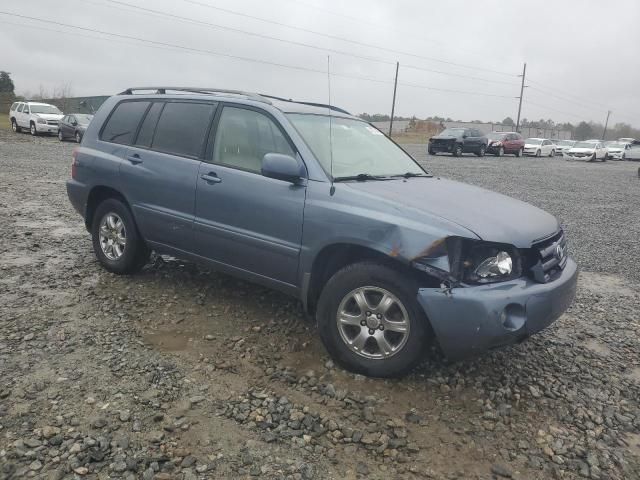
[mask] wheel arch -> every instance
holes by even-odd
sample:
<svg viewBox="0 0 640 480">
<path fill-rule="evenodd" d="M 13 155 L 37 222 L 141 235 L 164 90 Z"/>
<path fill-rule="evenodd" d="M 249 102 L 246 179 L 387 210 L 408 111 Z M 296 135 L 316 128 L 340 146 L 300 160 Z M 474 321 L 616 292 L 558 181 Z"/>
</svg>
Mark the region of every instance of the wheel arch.
<svg viewBox="0 0 640 480">
<path fill-rule="evenodd" d="M 337 272 L 348 265 L 367 260 L 378 261 L 398 270 L 409 276 L 416 278 L 422 286 L 439 286 L 439 280 L 411 267 L 401 260 L 375 248 L 354 243 L 342 242 L 328 245 L 323 247 L 314 258 L 310 270 L 304 277 L 302 299 L 306 313 L 312 317 L 315 315 L 318 300 L 323 289 L 329 279 Z"/>
<path fill-rule="evenodd" d="M 85 213 L 85 225 L 88 230 L 90 230 L 96 210 L 99 204 L 105 200 L 111 198 L 117 199 L 123 202 L 127 206 L 133 217 L 133 212 L 129 203 L 123 194 L 116 189 L 105 185 L 97 185 L 92 187 L 87 198 Z"/>
</svg>

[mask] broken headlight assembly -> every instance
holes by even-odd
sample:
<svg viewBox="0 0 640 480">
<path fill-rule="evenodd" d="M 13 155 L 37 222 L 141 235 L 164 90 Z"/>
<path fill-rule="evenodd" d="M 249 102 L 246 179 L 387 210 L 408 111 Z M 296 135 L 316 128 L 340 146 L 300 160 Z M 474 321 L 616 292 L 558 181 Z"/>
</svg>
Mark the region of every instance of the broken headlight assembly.
<svg viewBox="0 0 640 480">
<path fill-rule="evenodd" d="M 413 260 L 412 265 L 416 268 L 437 277 L 441 280 L 453 283 L 482 284 L 506 281 L 520 277 L 522 273 L 522 257 L 518 249 L 511 245 L 481 241 L 457 237 L 449 237 L 444 240 L 435 243 Z"/>
</svg>

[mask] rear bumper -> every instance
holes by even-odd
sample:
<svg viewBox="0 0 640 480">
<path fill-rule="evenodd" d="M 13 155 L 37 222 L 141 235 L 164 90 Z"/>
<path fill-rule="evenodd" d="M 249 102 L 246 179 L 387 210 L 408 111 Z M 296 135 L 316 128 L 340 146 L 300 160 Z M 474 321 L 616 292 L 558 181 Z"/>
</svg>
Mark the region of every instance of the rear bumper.
<svg viewBox="0 0 640 480">
<path fill-rule="evenodd" d="M 88 195 L 86 186 L 78 181 L 71 179 L 66 182 L 66 185 L 68 197 L 74 209 L 84 218 L 86 213 L 86 208 Z"/>
<path fill-rule="evenodd" d="M 418 300 L 429 319 L 441 348 L 446 357 L 453 360 L 469 357 L 486 350 L 519 342 L 550 325 L 568 308 L 574 299 L 577 283 L 578 269 L 576 263 L 569 258 L 563 272 L 557 279 L 545 284 L 538 283 L 525 277 L 509 282 L 470 287 L 455 288 L 449 293 L 444 293 L 442 289 L 425 288 L 418 291 Z"/>
</svg>

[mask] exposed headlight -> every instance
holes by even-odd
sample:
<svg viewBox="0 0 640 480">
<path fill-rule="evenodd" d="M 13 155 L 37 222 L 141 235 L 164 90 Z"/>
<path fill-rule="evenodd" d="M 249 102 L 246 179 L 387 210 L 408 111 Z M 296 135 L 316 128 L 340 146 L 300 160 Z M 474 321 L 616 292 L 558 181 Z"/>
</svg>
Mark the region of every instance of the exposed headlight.
<svg viewBox="0 0 640 480">
<path fill-rule="evenodd" d="M 492 146 L 502 146 L 502 142 L 500 141 L 496 141 L 491 143 Z"/>
<path fill-rule="evenodd" d="M 42 118 L 38 118 L 37 121 L 38 124 L 45 124 L 47 123 L 45 119 Z"/>
<path fill-rule="evenodd" d="M 523 255 L 518 249 L 511 245 L 487 242 L 458 237 L 449 237 L 442 241 L 436 242 L 423 251 L 418 258 L 413 259 L 412 265 L 420 270 L 452 283 L 483 284 L 511 280 L 519 277 L 522 273 Z"/>
<path fill-rule="evenodd" d="M 475 269 L 475 273 L 481 278 L 487 278 L 501 276 L 510 275 L 513 269 L 513 263 L 510 255 L 504 251 L 500 251 L 496 256 L 492 256 L 481 262 L 479 266 Z"/>
</svg>

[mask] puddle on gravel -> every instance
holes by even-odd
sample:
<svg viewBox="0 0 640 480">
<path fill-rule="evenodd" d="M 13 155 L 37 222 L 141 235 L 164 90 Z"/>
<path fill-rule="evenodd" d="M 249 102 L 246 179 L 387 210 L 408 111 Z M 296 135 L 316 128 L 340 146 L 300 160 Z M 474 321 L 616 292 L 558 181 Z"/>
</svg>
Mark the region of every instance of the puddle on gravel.
<svg viewBox="0 0 640 480">
<path fill-rule="evenodd" d="M 186 350 L 188 346 L 190 338 L 184 334 L 176 332 L 164 331 L 165 332 L 147 333 L 143 334 L 143 338 L 146 343 L 159 348 L 160 350 L 173 352 Z"/>
<path fill-rule="evenodd" d="M 31 265 L 38 262 L 36 258 L 28 255 L 12 254 L 8 254 L 4 255 L 0 261 L 0 265 L 3 265 L 15 267 L 19 267 Z"/>
<path fill-rule="evenodd" d="M 624 375 L 626 376 L 626 377 L 640 384 L 640 367 L 637 367 L 632 369 Z"/>
<path fill-rule="evenodd" d="M 583 343 L 584 347 L 585 347 L 593 352 L 598 354 L 602 356 L 609 356 L 611 353 L 611 351 L 605 344 L 594 339 L 589 339 Z"/>
<path fill-rule="evenodd" d="M 627 442 L 629 446 L 629 450 L 632 455 L 640 459 L 640 434 L 634 433 L 627 433 Z"/>
</svg>

